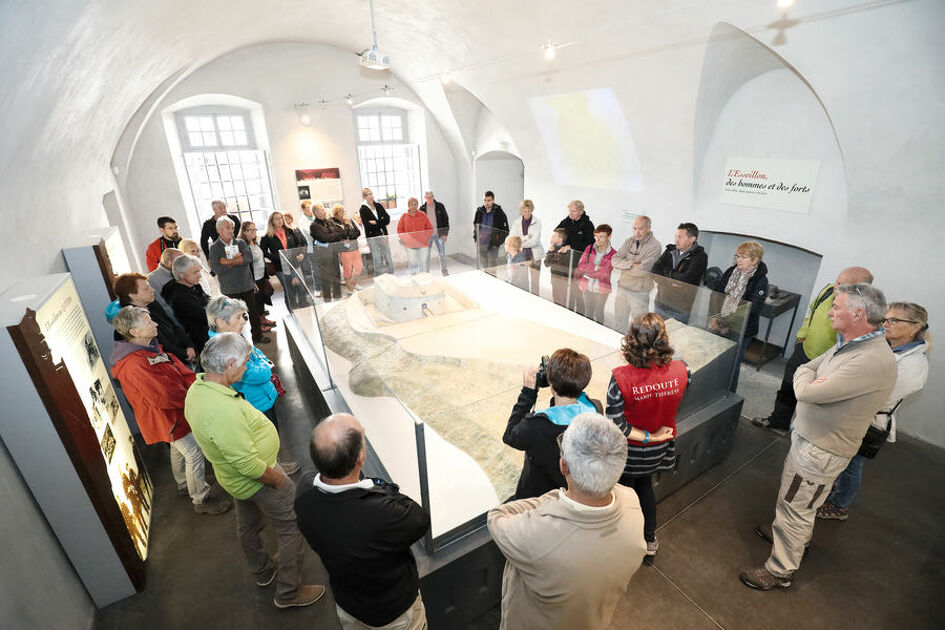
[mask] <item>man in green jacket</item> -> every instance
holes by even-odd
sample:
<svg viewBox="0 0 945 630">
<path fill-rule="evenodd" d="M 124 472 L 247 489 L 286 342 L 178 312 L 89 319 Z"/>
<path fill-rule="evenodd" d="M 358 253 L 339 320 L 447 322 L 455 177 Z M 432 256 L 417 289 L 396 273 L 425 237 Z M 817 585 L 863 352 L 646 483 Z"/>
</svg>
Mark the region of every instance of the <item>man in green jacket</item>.
<svg viewBox="0 0 945 630">
<path fill-rule="evenodd" d="M 264 587 L 276 580 L 275 607 L 282 608 L 311 605 L 325 593 L 324 585 L 302 585 L 299 568 L 303 539 L 297 527 L 294 507 L 295 485 L 283 472 L 276 459 L 280 445 L 278 434 L 273 424 L 230 386 L 242 378 L 252 347 L 246 339 L 235 333 L 220 333 L 209 340 L 201 352 L 200 359 L 206 373 L 197 375 L 185 398 L 184 413 L 205 456 L 213 465 L 218 483 L 234 497 L 240 543 L 256 579 L 257 586 Z M 279 545 L 278 560 L 266 552 L 261 536 L 264 515 L 276 530 Z"/>
<path fill-rule="evenodd" d="M 811 303 L 807 316 L 797 334 L 795 350 L 786 364 L 781 386 L 777 393 L 773 411 L 766 417 L 756 417 L 751 420 L 755 426 L 781 430 L 788 430 L 797 404 L 793 384 L 795 372 L 799 366 L 818 357 L 836 343 L 836 332 L 828 314 L 833 304 L 835 286 L 843 284 L 865 283 L 872 284 L 873 275 L 865 267 L 851 267 L 841 271 L 835 283 L 825 286 Z"/>
</svg>

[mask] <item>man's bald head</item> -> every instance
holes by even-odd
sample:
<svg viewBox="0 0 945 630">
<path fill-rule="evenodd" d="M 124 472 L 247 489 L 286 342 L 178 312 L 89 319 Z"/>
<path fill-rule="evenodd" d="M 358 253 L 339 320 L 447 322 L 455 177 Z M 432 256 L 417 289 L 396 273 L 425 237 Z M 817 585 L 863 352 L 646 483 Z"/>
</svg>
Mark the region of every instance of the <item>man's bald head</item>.
<svg viewBox="0 0 945 630">
<path fill-rule="evenodd" d="M 860 283 L 873 284 L 873 275 L 866 267 L 855 266 L 844 269 L 839 275 L 836 282 L 837 285 L 846 284 L 856 284 Z"/>
<path fill-rule="evenodd" d="M 167 248 L 162 253 L 160 259 L 160 264 L 169 270 L 172 269 L 173 263 L 177 258 L 184 254 L 184 252 L 176 248 Z"/>
<path fill-rule="evenodd" d="M 364 431 L 359 421 L 351 414 L 340 413 L 329 416 L 316 425 L 313 431 L 310 446 L 310 452 L 313 462 L 323 478 L 334 479 L 341 479 L 359 470 L 363 463 Z"/>
</svg>

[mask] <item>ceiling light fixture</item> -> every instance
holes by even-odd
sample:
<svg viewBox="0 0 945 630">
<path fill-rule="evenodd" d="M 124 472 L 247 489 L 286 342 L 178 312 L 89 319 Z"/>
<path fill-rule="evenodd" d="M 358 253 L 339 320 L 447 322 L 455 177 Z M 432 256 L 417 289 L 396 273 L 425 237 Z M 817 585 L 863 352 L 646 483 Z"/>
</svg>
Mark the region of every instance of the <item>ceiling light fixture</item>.
<svg viewBox="0 0 945 630">
<path fill-rule="evenodd" d="M 319 99 L 318 103 L 322 110 L 326 109 L 330 102 L 328 99 L 322 98 L 323 99 Z"/>
<path fill-rule="evenodd" d="M 450 72 L 446 72 L 442 74 L 441 73 L 440 80 L 442 84 L 443 85 L 449 85 L 452 81 L 452 76 Z"/>
<path fill-rule="evenodd" d="M 346 103 L 350 106 L 351 105 L 353 105 L 354 101 L 353 95 L 351 93 L 347 93 L 344 98 L 345 98 Z"/>
<path fill-rule="evenodd" d="M 386 84 L 381 88 L 380 88 L 385 94 L 386 96 L 390 96 L 393 89 L 395 89 L 391 86 L 387 84 Z"/>
<path fill-rule="evenodd" d="M 550 60 L 554 59 L 556 54 L 556 49 L 559 47 L 550 40 L 545 44 L 540 47 L 544 50 L 544 56 L 546 60 Z"/>
<path fill-rule="evenodd" d="M 777 8 L 782 9 L 786 9 L 790 7 L 794 4 L 794 0 L 777 0 L 776 4 Z"/>
<path fill-rule="evenodd" d="M 304 126 L 310 126 L 312 122 L 311 116 L 307 113 L 311 104 L 305 102 L 294 104 L 294 108 L 299 118 L 299 122 Z"/>
</svg>

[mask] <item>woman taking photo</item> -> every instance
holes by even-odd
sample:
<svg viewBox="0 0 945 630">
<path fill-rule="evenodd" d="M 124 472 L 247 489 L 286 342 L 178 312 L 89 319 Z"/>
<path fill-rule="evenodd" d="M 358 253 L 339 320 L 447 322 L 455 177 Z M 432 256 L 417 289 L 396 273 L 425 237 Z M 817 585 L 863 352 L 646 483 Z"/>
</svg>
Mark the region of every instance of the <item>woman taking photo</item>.
<svg viewBox="0 0 945 630">
<path fill-rule="evenodd" d="M 928 315 L 926 309 L 915 303 L 895 302 L 888 305 L 883 325 L 886 338 L 894 354 L 897 364 L 897 380 L 889 399 L 873 420 L 872 427 L 888 433 L 887 442 L 895 442 L 896 420 L 895 411 L 904 398 L 919 391 L 925 386 L 928 373 L 928 361 L 926 355 L 931 345 L 928 336 Z M 853 457 L 845 470 L 839 475 L 827 500 L 817 511 L 817 518 L 833 520 L 847 520 L 848 510 L 862 482 L 862 471 L 867 457 L 858 454 Z"/>
<path fill-rule="evenodd" d="M 539 287 L 542 256 L 543 252 L 540 240 L 541 236 L 541 223 L 538 218 L 534 216 L 534 205 L 531 199 L 525 199 L 520 204 L 520 217 L 510 223 L 510 235 L 520 237 L 522 241 L 522 252 L 525 256 L 525 260 L 529 261 L 530 292 L 535 295 L 539 295 Z"/>
<path fill-rule="evenodd" d="M 646 313 L 633 320 L 622 342 L 621 350 L 629 365 L 615 368 L 608 388 L 606 414 L 628 438 L 628 453 L 626 467 L 620 483 L 636 490 L 644 517 L 644 537 L 647 543 L 646 562 L 650 564 L 658 549 L 656 537 L 656 503 L 651 477 L 654 472 L 673 469 L 675 461 L 676 413 L 689 381 L 689 373 L 684 361 L 673 359 L 674 351 L 669 342 L 664 320 L 656 313 Z"/>
<path fill-rule="evenodd" d="M 257 348 L 253 347 L 246 364 L 246 368 L 240 381 L 231 386 L 242 394 L 246 401 L 266 416 L 278 430 L 279 426 L 275 406 L 279 394 L 273 381 L 273 363 Z M 209 337 L 228 332 L 242 334 L 245 325 L 249 320 L 247 306 L 242 300 L 220 296 L 209 303 L 206 310 L 206 318 L 210 326 Z M 280 464 L 286 474 L 292 474 L 300 468 L 296 462 L 285 462 L 280 459 Z"/>
</svg>

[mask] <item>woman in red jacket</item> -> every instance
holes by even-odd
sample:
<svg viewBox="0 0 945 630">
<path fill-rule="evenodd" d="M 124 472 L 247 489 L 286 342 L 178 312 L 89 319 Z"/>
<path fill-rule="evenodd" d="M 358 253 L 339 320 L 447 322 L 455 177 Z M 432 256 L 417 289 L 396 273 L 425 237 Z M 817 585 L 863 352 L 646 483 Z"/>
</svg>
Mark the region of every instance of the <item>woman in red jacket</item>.
<svg viewBox="0 0 945 630">
<path fill-rule="evenodd" d="M 402 215 L 398 223 L 397 232 L 401 242 L 406 251 L 408 259 L 408 270 L 411 275 L 421 272 L 429 272 L 429 243 L 433 235 L 433 228 L 426 213 L 420 212 L 417 198 L 410 197 L 408 201 L 408 212 Z"/>
<path fill-rule="evenodd" d="M 651 478 L 655 471 L 672 469 L 675 464 L 676 413 L 689 381 L 689 372 L 684 361 L 673 359 L 674 349 L 670 346 L 664 320 L 656 313 L 647 313 L 634 319 L 622 342 L 621 350 L 629 364 L 613 370 L 607 394 L 607 414 L 628 438 L 628 453 L 626 467 L 619 483 L 635 489 L 644 515 L 644 537 L 647 542 L 647 560 L 650 564 L 658 549 L 656 537 L 656 504 Z"/>
<path fill-rule="evenodd" d="M 585 306 L 585 316 L 599 323 L 604 324 L 604 308 L 607 298 L 611 291 L 612 258 L 616 252 L 609 243 L 613 228 L 606 224 L 601 224 L 593 230 L 594 242 L 586 248 L 578 264 L 576 275 L 580 279 L 579 288 L 582 293 Z"/>
<path fill-rule="evenodd" d="M 147 309 L 127 305 L 115 315 L 112 323 L 124 340 L 116 341 L 112 355 L 112 376 L 119 381 L 132 408 L 143 438 L 147 444 L 166 442 L 170 444 L 171 469 L 179 490 L 186 489 L 198 514 L 220 514 L 229 510 L 231 503 L 214 500 L 210 495 L 210 488 L 205 479 L 205 459 L 184 416 L 184 400 L 189 387 L 195 380 L 195 374 L 173 354 L 165 353 L 156 340 L 157 326 L 151 319 Z"/>
</svg>

